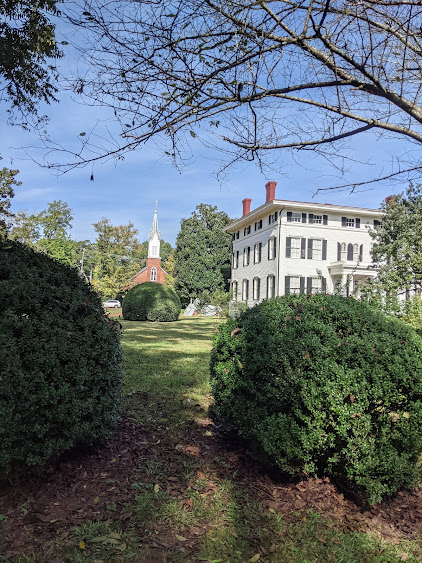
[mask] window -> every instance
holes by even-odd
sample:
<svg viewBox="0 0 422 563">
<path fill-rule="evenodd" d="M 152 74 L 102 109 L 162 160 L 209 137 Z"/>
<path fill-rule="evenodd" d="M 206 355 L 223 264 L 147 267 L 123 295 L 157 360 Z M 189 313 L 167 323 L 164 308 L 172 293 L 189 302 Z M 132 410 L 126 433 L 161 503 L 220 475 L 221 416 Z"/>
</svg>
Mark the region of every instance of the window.
<svg viewBox="0 0 422 563">
<path fill-rule="evenodd" d="M 262 244 L 261 242 L 254 244 L 254 263 L 260 263 L 261 261 L 261 254 Z"/>
<path fill-rule="evenodd" d="M 277 222 L 278 217 L 278 213 L 277 211 L 273 214 L 269 215 L 269 223 L 267 224 L 271 225 L 273 223 Z"/>
<path fill-rule="evenodd" d="M 301 238 L 297 237 L 292 237 L 290 238 L 291 244 L 290 249 L 291 247 L 290 256 L 292 258 L 300 258 L 301 256 Z"/>
<path fill-rule="evenodd" d="M 269 275 L 267 278 L 267 298 L 270 298 L 275 297 L 275 276 L 273 275 Z"/>
<path fill-rule="evenodd" d="M 353 227 L 360 228 L 360 219 L 358 218 L 342 217 L 341 219 L 343 228 L 344 227 Z"/>
<path fill-rule="evenodd" d="M 316 224 L 322 224 L 322 215 L 313 215 L 313 223 Z"/>
<path fill-rule="evenodd" d="M 248 266 L 250 262 L 250 247 L 245 247 L 243 253 L 243 266 Z"/>
<path fill-rule="evenodd" d="M 244 236 L 249 235 L 251 231 L 251 226 L 247 226 L 249 227 L 245 227 L 244 230 Z"/>
<path fill-rule="evenodd" d="M 322 240 L 320 239 L 309 239 L 312 240 L 312 259 L 321 260 L 322 258 Z"/>
<path fill-rule="evenodd" d="M 232 299 L 236 301 L 237 301 L 238 297 L 238 282 L 236 281 L 232 283 Z"/>
<path fill-rule="evenodd" d="M 256 231 L 261 229 L 262 227 L 262 219 L 259 221 L 255 222 L 254 229 Z"/>
<path fill-rule="evenodd" d="M 302 214 L 300 213 L 292 212 L 291 219 L 292 222 L 302 222 Z"/>
<path fill-rule="evenodd" d="M 347 247 L 346 243 L 342 243 L 341 246 L 340 253 L 341 251 L 340 257 L 341 261 L 345 261 L 347 257 Z"/>
<path fill-rule="evenodd" d="M 290 276 L 290 293 L 293 294 L 299 294 L 301 291 L 300 276 Z"/>
<path fill-rule="evenodd" d="M 276 258 L 276 239 L 275 237 L 271 237 L 268 241 L 268 259 L 271 260 Z"/>
<path fill-rule="evenodd" d="M 235 238 L 238 239 L 239 239 L 240 233 L 240 231 L 237 231 L 235 235 Z"/>
<path fill-rule="evenodd" d="M 158 255 L 157 246 L 152 246 L 152 256 L 156 256 Z"/>
<path fill-rule="evenodd" d="M 321 278 L 317 277 L 318 278 L 310 278 L 309 288 L 311 289 L 310 294 L 321 293 L 322 287 L 322 282 Z"/>
<path fill-rule="evenodd" d="M 238 268 L 239 264 L 239 251 L 235 251 L 237 252 L 233 253 L 233 268 L 236 269 Z"/>
<path fill-rule="evenodd" d="M 245 278 L 242 282 L 242 301 L 247 301 L 248 297 L 249 285 L 249 281 L 246 279 Z"/>
<path fill-rule="evenodd" d="M 257 301 L 260 297 L 260 278 L 256 277 L 254 278 L 253 279 L 253 300 Z"/>
<path fill-rule="evenodd" d="M 150 277 L 150 281 L 154 281 L 153 282 L 157 281 L 157 271 L 156 267 L 153 267 L 151 270 Z"/>
<path fill-rule="evenodd" d="M 353 247 L 353 259 L 354 261 L 358 261 L 359 259 L 359 246 L 358 244 L 354 244 Z"/>
</svg>

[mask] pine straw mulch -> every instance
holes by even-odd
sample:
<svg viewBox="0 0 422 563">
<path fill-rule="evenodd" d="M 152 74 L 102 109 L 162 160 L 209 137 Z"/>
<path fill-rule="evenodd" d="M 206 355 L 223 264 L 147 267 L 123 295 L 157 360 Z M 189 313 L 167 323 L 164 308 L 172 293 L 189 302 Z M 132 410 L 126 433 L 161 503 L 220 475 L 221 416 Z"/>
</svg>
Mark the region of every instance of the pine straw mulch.
<svg viewBox="0 0 422 563">
<path fill-rule="evenodd" d="M 175 442 L 164 434 L 159 435 L 124 417 L 120 422 L 114 437 L 107 446 L 93 453 L 83 453 L 42 470 L 21 474 L 18 481 L 0 483 L 0 513 L 4 516 L 2 541 L 5 561 L 12 560 L 22 554 L 42 553 L 44 546 L 56 536 L 57 531 L 62 533 L 86 521 L 107 518 L 119 521 L 123 529 L 132 516 L 130 506 L 136 493 L 132 483 L 149 479 L 144 472 L 147 458 L 161 459 L 166 468 L 165 476 L 160 478 L 160 487 L 173 497 L 182 499 L 187 486 L 180 477 L 180 468 L 175 461 Z M 239 487 L 265 506 L 282 514 L 288 523 L 301 519 L 301 514 L 310 509 L 333 521 L 334 525 L 346 531 L 357 530 L 376 534 L 391 542 L 416 538 L 421 530 L 422 491 L 400 492 L 394 497 L 366 511 L 344 497 L 328 479 L 311 479 L 294 483 L 280 483 L 269 476 L 246 455 L 240 444 L 227 444 L 210 419 L 196 419 L 182 442 L 176 445 L 178 455 L 184 453 L 190 465 L 202 478 L 212 474 L 229 478 Z M 163 543 L 171 549 L 172 542 L 178 543 L 169 531 Z M 214 493 L 211 479 L 208 495 Z M 192 540 L 198 530 L 192 530 Z M 189 530 L 185 535 L 189 539 Z"/>
</svg>

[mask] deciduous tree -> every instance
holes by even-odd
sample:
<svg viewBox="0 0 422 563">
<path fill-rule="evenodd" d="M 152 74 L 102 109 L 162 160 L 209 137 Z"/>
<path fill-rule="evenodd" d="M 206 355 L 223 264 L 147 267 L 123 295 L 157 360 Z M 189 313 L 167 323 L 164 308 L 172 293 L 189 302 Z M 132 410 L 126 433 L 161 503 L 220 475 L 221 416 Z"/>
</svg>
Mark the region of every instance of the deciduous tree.
<svg viewBox="0 0 422 563">
<path fill-rule="evenodd" d="M 5 236 L 7 229 L 7 219 L 14 215 L 10 212 L 11 199 L 15 196 L 13 186 L 20 186 L 21 182 L 16 180 L 16 175 L 20 172 L 17 170 L 12 170 L 4 167 L 0 171 L 0 238 Z"/>
<path fill-rule="evenodd" d="M 174 160 L 182 156 L 187 143 L 197 138 L 208 147 L 213 145 L 223 150 L 229 161 L 274 159 L 282 150 L 304 155 L 311 151 L 329 159 L 342 174 L 350 170 L 350 187 L 382 179 L 406 180 L 422 175 L 422 162 L 420 157 L 422 113 L 421 84 L 422 65 L 421 0 L 390 1 L 382 0 L 195 0 L 143 0 L 139 2 L 112 0 L 106 3 L 86 0 L 72 14 L 72 21 L 89 32 L 90 47 L 83 49 L 87 64 L 74 84 L 89 102 L 113 108 L 122 128 L 120 144 L 105 149 L 105 153 L 117 155 L 142 146 L 148 139 L 159 137 L 160 146 Z M 369 178 L 358 181 L 353 175 L 354 157 L 346 141 L 370 131 L 383 138 L 399 137 L 403 147 L 386 169 L 382 161 Z"/>
</svg>

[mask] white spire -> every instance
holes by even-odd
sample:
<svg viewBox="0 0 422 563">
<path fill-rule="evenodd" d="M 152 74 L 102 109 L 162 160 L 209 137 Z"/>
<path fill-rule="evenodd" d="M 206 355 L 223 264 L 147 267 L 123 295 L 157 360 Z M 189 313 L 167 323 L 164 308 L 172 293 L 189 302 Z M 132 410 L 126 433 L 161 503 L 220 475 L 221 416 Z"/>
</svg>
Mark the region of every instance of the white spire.
<svg viewBox="0 0 422 563">
<path fill-rule="evenodd" d="M 149 239 L 148 249 L 148 258 L 160 258 L 160 246 L 161 236 L 158 227 L 157 204 L 157 200 L 155 200 L 155 208 L 151 231 L 150 229 L 149 234 L 148 241 Z"/>
</svg>

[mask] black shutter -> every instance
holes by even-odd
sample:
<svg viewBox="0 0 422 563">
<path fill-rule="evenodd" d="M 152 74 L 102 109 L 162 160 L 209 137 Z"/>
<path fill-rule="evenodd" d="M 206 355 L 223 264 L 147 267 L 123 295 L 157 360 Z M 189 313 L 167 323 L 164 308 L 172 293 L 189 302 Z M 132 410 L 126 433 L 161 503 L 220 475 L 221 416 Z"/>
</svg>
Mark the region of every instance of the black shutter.
<svg viewBox="0 0 422 563">
<path fill-rule="evenodd" d="M 307 280 L 307 294 L 311 294 L 312 292 L 312 277 L 308 277 Z"/>
<path fill-rule="evenodd" d="M 275 237 L 273 238 L 274 244 L 274 253 L 273 257 L 275 260 L 276 256 L 277 249 L 276 246 L 276 239 Z"/>
<path fill-rule="evenodd" d="M 246 283 L 246 300 L 248 300 L 249 296 L 249 280 L 247 280 Z"/>
<path fill-rule="evenodd" d="M 380 221 L 376 220 L 374 220 L 374 227 L 378 227 L 380 225 Z"/>
<path fill-rule="evenodd" d="M 322 244 L 322 260 L 326 260 L 327 258 L 327 240 L 325 239 L 323 239 Z"/>
<path fill-rule="evenodd" d="M 348 262 L 350 259 L 352 262 L 353 258 L 353 244 L 351 243 L 350 242 L 347 246 L 347 258 Z"/>
<path fill-rule="evenodd" d="M 313 224 L 313 219 L 314 215 L 310 213 L 308 218 L 308 222 L 311 224 Z"/>
<path fill-rule="evenodd" d="M 306 213 L 302 213 L 302 223 L 306 223 Z"/>
<path fill-rule="evenodd" d="M 341 261 L 341 243 L 338 242 L 337 245 L 337 261 Z"/>
<path fill-rule="evenodd" d="M 260 298 L 260 278 L 258 278 L 257 281 L 257 300 L 261 299 Z"/>
<path fill-rule="evenodd" d="M 356 228 L 360 228 L 360 218 L 356 218 L 355 222 L 355 226 Z"/>
<path fill-rule="evenodd" d="M 300 294 L 304 294 L 305 292 L 305 279 L 304 277 L 300 277 Z"/>
<path fill-rule="evenodd" d="M 312 259 L 313 243 L 313 239 L 308 239 L 308 248 L 307 257 L 308 259 Z"/>
<path fill-rule="evenodd" d="M 323 215 L 323 225 L 327 225 L 328 223 L 328 215 Z"/>
<path fill-rule="evenodd" d="M 342 227 L 346 227 L 346 217 L 342 217 L 341 219 L 342 225 Z"/>
<path fill-rule="evenodd" d="M 359 257 L 359 261 L 362 261 L 363 259 L 363 244 L 361 244 L 360 247 Z"/>
<path fill-rule="evenodd" d="M 287 237 L 286 240 L 286 257 L 290 258 L 291 256 L 291 237 Z"/>
<path fill-rule="evenodd" d="M 291 294 L 290 293 L 290 276 L 285 276 L 285 295 Z"/>
<path fill-rule="evenodd" d="M 278 211 L 275 211 L 274 216 L 274 222 L 277 221 L 278 217 Z"/>
<path fill-rule="evenodd" d="M 292 212 L 287 212 L 287 221 L 290 222 L 292 221 Z"/>
<path fill-rule="evenodd" d="M 271 225 L 272 221 L 272 217 L 270 214 L 268 220 L 268 225 Z"/>
<path fill-rule="evenodd" d="M 307 239 L 303 238 L 301 240 L 301 259 L 305 259 L 306 257 L 306 240 Z"/>
<path fill-rule="evenodd" d="M 324 277 L 322 277 L 321 281 L 321 285 L 322 293 L 326 293 L 326 278 Z"/>
</svg>

